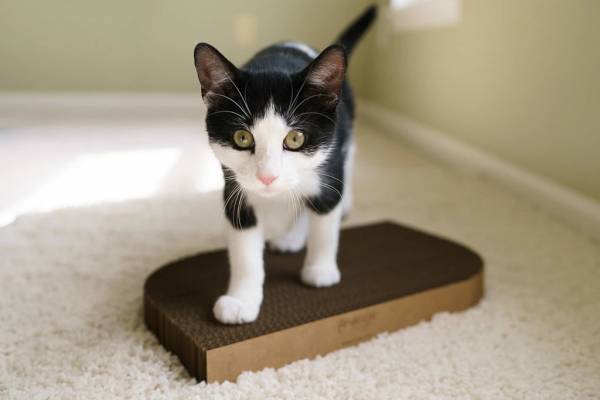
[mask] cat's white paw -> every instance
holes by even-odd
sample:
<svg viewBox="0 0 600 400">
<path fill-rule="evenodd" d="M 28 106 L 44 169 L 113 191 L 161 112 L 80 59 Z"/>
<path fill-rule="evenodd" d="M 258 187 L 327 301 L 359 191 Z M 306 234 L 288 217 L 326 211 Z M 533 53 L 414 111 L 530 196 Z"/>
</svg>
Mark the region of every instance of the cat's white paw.
<svg viewBox="0 0 600 400">
<path fill-rule="evenodd" d="M 305 284 L 316 287 L 326 287 L 334 285 L 340 282 L 341 278 L 341 274 L 336 264 L 330 265 L 310 265 L 303 268 L 301 272 L 301 279 Z"/>
<path fill-rule="evenodd" d="M 216 302 L 213 308 L 214 315 L 217 320 L 225 324 L 238 324 L 252 322 L 257 318 L 260 308 L 260 303 L 254 302 L 244 301 L 229 295 L 222 295 Z"/>
<path fill-rule="evenodd" d="M 268 242 L 268 246 L 270 250 L 283 253 L 290 252 L 297 252 L 303 249 L 306 243 L 306 234 L 296 233 L 298 234 L 288 234 L 279 238 L 274 239 Z"/>
</svg>

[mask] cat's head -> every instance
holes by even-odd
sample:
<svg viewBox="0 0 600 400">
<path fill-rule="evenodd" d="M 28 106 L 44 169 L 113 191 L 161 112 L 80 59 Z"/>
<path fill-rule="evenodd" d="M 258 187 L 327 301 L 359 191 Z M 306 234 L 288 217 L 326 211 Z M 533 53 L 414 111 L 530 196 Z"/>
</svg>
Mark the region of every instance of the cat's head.
<svg viewBox="0 0 600 400">
<path fill-rule="evenodd" d="M 327 157 L 335 142 L 336 109 L 340 99 L 346 66 L 346 56 L 342 47 L 335 45 L 328 47 L 302 71 L 289 75 L 272 68 L 254 72 L 238 69 L 213 47 L 203 42 L 195 47 L 194 56 L 203 98 L 207 108 L 206 125 L 211 146 L 220 162 L 234 173 L 236 179 L 245 190 L 267 197 L 292 191 L 301 194 L 315 194 L 318 190 L 317 169 Z"/>
</svg>

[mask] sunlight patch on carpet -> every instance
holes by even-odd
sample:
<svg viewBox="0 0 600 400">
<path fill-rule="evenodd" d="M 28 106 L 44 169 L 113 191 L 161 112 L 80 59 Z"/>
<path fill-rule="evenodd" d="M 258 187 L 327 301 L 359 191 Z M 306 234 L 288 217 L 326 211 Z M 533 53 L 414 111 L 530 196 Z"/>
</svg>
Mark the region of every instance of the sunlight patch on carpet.
<svg viewBox="0 0 600 400">
<path fill-rule="evenodd" d="M 30 196 L 0 211 L 0 226 L 10 223 L 20 214 L 36 212 L 45 212 L 61 208 L 91 205 L 101 203 L 118 202 L 126 200 L 149 198 L 157 193 L 162 183 L 181 156 L 181 150 L 176 148 L 161 148 L 159 149 L 140 149 L 125 151 L 108 152 L 78 156 L 57 174 L 45 182 Z"/>
</svg>

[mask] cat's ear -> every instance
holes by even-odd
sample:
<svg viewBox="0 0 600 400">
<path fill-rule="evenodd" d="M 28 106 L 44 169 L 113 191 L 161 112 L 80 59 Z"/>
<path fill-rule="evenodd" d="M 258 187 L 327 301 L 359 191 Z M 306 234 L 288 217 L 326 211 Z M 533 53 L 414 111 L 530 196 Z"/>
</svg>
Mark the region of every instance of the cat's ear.
<svg viewBox="0 0 600 400">
<path fill-rule="evenodd" d="M 304 71 L 306 84 L 314 90 L 320 91 L 325 93 L 331 95 L 331 102 L 336 104 L 340 96 L 344 80 L 347 63 L 347 59 L 345 51 L 343 47 L 339 45 L 331 45 L 321 52 L 321 53 Z"/>
<path fill-rule="evenodd" d="M 194 61 L 201 87 L 202 95 L 206 102 L 210 94 L 215 93 L 221 94 L 229 88 L 239 75 L 239 70 L 216 49 L 212 46 L 206 43 L 199 43 L 194 50 Z"/>
</svg>

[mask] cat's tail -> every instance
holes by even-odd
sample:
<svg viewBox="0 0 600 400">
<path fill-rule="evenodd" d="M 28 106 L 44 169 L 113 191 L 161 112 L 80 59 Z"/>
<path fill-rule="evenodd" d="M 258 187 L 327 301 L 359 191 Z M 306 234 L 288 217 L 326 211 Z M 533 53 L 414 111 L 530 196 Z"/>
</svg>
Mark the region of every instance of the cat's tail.
<svg viewBox="0 0 600 400">
<path fill-rule="evenodd" d="M 345 29 L 335 42 L 341 45 L 345 48 L 348 57 L 355 46 L 363 35 L 368 29 L 376 17 L 377 11 L 376 5 L 371 5 L 355 20 L 354 20 L 350 26 Z"/>
</svg>

